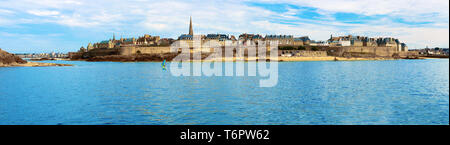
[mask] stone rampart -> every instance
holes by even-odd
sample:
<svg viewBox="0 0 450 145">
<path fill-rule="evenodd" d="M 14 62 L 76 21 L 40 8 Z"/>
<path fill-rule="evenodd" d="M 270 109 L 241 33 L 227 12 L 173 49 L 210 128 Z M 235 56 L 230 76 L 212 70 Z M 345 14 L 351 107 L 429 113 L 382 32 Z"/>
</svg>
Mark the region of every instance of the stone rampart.
<svg viewBox="0 0 450 145">
<path fill-rule="evenodd" d="M 321 48 L 326 50 L 328 54 L 328 55 L 333 56 L 354 57 L 392 57 L 398 54 L 400 52 L 394 47 L 360 47 L 350 46 L 347 46 L 343 47 L 329 47 Z"/>
<path fill-rule="evenodd" d="M 325 51 L 315 51 L 299 50 L 279 50 L 279 55 L 282 56 L 287 54 L 291 56 L 306 57 L 323 57 L 327 56 L 327 52 Z"/>
<path fill-rule="evenodd" d="M 159 54 L 170 53 L 170 47 L 168 46 L 157 46 L 145 47 L 127 46 L 123 46 L 125 47 L 120 47 L 119 50 L 120 55 L 126 55 L 143 54 Z"/>
</svg>

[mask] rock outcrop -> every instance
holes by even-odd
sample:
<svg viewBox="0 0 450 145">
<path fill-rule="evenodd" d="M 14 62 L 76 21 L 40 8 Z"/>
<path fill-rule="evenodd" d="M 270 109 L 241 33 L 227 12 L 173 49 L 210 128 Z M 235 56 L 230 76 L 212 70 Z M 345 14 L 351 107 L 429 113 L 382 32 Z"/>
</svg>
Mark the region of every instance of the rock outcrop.
<svg viewBox="0 0 450 145">
<path fill-rule="evenodd" d="M 28 62 L 15 55 L 7 52 L 0 49 L 0 65 L 4 65 L 19 64 L 25 64 Z"/>
</svg>

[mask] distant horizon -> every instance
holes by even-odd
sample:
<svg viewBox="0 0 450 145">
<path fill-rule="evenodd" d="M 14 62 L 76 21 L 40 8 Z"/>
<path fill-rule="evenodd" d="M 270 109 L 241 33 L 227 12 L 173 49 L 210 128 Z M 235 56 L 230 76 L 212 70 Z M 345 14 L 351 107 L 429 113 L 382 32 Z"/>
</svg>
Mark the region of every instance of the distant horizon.
<svg viewBox="0 0 450 145">
<path fill-rule="evenodd" d="M 79 50 L 79 48 L 83 47 L 87 48 L 87 43 L 86 46 L 81 46 L 78 48 L 75 48 L 75 50 L 65 52 L 63 51 L 56 51 L 52 50 L 44 52 L 18 52 L 6 51 L 8 52 L 16 54 L 30 54 L 49 53 L 53 53 L 51 52 L 58 53 L 63 53 L 74 52 Z M 437 46 L 433 47 L 427 46 L 429 47 L 428 48 L 432 49 L 436 48 L 449 49 L 449 47 L 441 47 Z M 427 47 L 419 48 L 409 48 L 409 50 L 420 49 L 425 49 L 428 47 L 426 46 Z M 259 34 L 263 36 L 268 35 L 276 35 L 274 34 L 264 34 L 266 35 Z M 193 34 L 196 35 L 208 35 L 206 34 Z M 103 40 L 106 40 L 113 39 L 111 38 L 113 37 L 105 39 Z M 314 40 L 317 41 L 327 41 L 325 40 Z M 0 47 L 0 49 L 7 51 L 5 49 Z M 125 38 L 133 38 L 131 37 L 122 37 Z M 171 39 L 177 40 L 177 38 L 173 38 Z M 91 42 L 93 44 L 98 42 Z M 293 36 L 296 37 L 302 37 L 300 36 Z M 163 38 L 169 38 L 167 37 L 160 37 Z M 232 35 L 230 34 L 226 34 L 230 36 Z M 135 36 L 136 38 L 141 36 Z M 117 38 L 115 39 L 120 39 L 120 36 L 119 38 L 115 37 Z M 212 34 L 217 34 L 215 33 L 209 33 Z M 153 35 L 149 34 L 149 35 L 154 36 L 156 35 Z M 222 33 L 225 34 L 227 33 Z M 259 33 L 254 33 L 257 34 Z M 278 34 L 281 35 L 283 34 Z M 347 34 L 350 35 L 352 34 Z M 234 36 L 236 36 L 235 34 Z M 339 36 L 341 36 L 340 34 Z"/>
<path fill-rule="evenodd" d="M 0 48 L 11 53 L 39 53 L 60 52 L 65 53 L 78 50 L 82 46 L 86 47 L 88 43 L 93 43 L 112 38 L 113 33 L 119 39 L 121 35 L 125 38 L 136 37 L 146 34 L 175 39 L 180 35 L 188 33 L 189 17 L 192 15 L 194 34 L 214 34 L 218 33 L 238 36 L 243 33 L 267 35 L 271 34 L 301 36 L 307 36 L 313 40 L 327 40 L 330 36 L 355 35 L 374 37 L 394 37 L 407 44 L 410 49 L 433 48 L 437 47 L 444 48 L 449 48 L 449 3 L 445 0 L 412 1 L 408 0 L 388 1 L 363 0 L 359 1 L 337 0 L 329 1 L 285 0 L 275 1 L 271 0 L 255 1 L 201 1 L 197 0 L 187 1 L 156 1 L 150 0 L 112 1 L 105 1 L 101 0 L 93 2 L 85 0 L 49 0 L 36 2 L 28 0 L 6 0 L 0 2 Z"/>
</svg>

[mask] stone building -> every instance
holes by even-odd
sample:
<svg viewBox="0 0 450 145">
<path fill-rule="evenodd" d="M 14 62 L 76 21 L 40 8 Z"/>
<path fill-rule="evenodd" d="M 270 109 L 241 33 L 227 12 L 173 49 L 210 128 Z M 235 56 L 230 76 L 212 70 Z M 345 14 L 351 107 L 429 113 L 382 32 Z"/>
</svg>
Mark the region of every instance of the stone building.
<svg viewBox="0 0 450 145">
<path fill-rule="evenodd" d="M 328 42 L 326 41 L 311 41 L 309 45 L 310 46 L 329 46 Z"/>
<path fill-rule="evenodd" d="M 136 40 L 137 45 L 157 45 L 160 40 L 160 37 L 158 36 L 153 36 L 146 34 L 144 36 L 140 37 Z"/>
<path fill-rule="evenodd" d="M 406 44 L 405 43 L 401 43 L 401 47 L 400 51 L 408 51 L 408 48 Z"/>
<path fill-rule="evenodd" d="M 202 47 L 207 46 L 205 47 L 213 46 L 218 44 L 219 46 L 224 47 L 226 42 L 224 41 L 229 41 L 233 40 L 227 35 L 225 34 L 207 34 L 202 40 Z M 210 51 L 210 48 L 205 48 L 204 50 Z"/>
<path fill-rule="evenodd" d="M 163 38 L 159 40 L 158 45 L 163 46 L 168 46 L 174 42 L 175 40 L 171 38 Z"/>
<path fill-rule="evenodd" d="M 244 41 L 249 40 L 257 41 L 259 40 L 263 40 L 263 37 L 261 35 L 257 34 L 249 34 L 245 33 L 240 35 L 239 36 L 239 40 L 246 40 Z"/>
<path fill-rule="evenodd" d="M 134 38 L 136 37 L 128 38 L 122 38 L 122 37 L 118 40 L 115 39 L 115 36 L 113 36 L 113 39 L 107 40 L 102 41 L 98 43 L 94 43 L 93 46 L 90 42 L 88 46 L 88 51 L 92 50 L 93 49 L 105 49 L 118 48 L 122 46 L 136 45 L 137 46 L 156 46 L 161 44 L 161 43 L 165 44 L 165 45 L 169 45 L 169 44 L 173 42 L 173 39 L 164 39 L 164 41 L 162 42 L 159 36 L 152 36 L 148 34 L 143 35 L 145 36 L 138 37 L 138 39 Z M 170 43 L 168 44 L 165 43 Z"/>
<path fill-rule="evenodd" d="M 384 38 L 372 38 L 360 36 L 351 36 L 353 35 L 344 36 L 334 37 L 331 35 L 330 39 L 328 39 L 329 46 L 344 46 L 363 47 L 390 47 L 398 49 L 398 51 L 405 51 L 406 45 L 402 46 L 402 45 L 398 39 L 388 37 Z"/>
<path fill-rule="evenodd" d="M 87 52 L 87 50 L 82 46 L 79 50 L 78 52 Z"/>
<path fill-rule="evenodd" d="M 270 41 L 274 40 L 278 41 L 278 45 L 281 46 L 286 46 L 293 45 L 294 43 L 294 37 L 291 35 L 266 35 L 265 39 L 266 41 Z"/>
<path fill-rule="evenodd" d="M 378 46 L 383 47 L 393 47 L 398 48 L 399 41 L 398 40 L 398 39 L 387 37 L 385 38 L 378 38 L 377 40 Z"/>
<path fill-rule="evenodd" d="M 94 48 L 105 49 L 114 48 L 115 45 L 114 44 L 112 40 L 105 40 L 103 41 L 102 41 L 98 43 L 96 43 L 94 44 Z"/>
<path fill-rule="evenodd" d="M 372 47 L 378 46 L 377 45 L 377 43 L 375 38 L 364 37 L 363 40 L 363 46 Z"/>
<path fill-rule="evenodd" d="M 205 39 L 208 40 L 215 40 L 222 41 L 231 40 L 229 36 L 225 34 L 207 34 Z"/>
<path fill-rule="evenodd" d="M 90 42 L 87 47 L 87 51 L 89 51 L 93 49 L 94 49 L 94 47 Z"/>
<path fill-rule="evenodd" d="M 310 45 L 311 41 L 309 37 L 308 36 L 305 36 L 301 37 L 295 37 L 293 40 L 293 45 L 296 46 L 303 46 Z"/>
<path fill-rule="evenodd" d="M 241 44 L 246 45 L 249 43 L 253 43 L 255 44 L 259 42 L 257 41 L 262 41 L 264 40 L 263 36 L 262 36 L 258 34 L 252 34 L 242 33 L 244 34 L 240 34 L 238 40 L 239 38 L 239 43 L 243 43 Z"/>
</svg>

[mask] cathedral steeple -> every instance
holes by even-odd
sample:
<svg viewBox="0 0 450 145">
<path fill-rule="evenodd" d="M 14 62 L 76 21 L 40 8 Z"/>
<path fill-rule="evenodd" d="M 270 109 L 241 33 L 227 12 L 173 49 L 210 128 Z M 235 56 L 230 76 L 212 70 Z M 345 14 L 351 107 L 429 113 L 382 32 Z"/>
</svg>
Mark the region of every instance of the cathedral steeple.
<svg viewBox="0 0 450 145">
<path fill-rule="evenodd" d="M 193 32 L 192 21 L 192 17 L 190 17 L 190 21 L 189 30 L 189 35 L 194 35 Z"/>
</svg>

